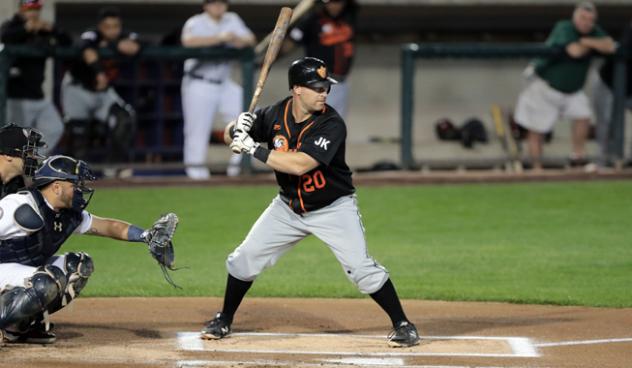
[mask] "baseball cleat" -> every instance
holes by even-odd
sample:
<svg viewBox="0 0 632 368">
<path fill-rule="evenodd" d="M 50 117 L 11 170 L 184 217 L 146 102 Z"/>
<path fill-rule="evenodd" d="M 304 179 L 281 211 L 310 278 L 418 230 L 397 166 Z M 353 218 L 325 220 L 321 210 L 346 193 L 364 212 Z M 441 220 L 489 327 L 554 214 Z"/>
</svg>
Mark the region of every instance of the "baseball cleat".
<svg viewBox="0 0 632 368">
<path fill-rule="evenodd" d="M 416 328 L 413 324 L 407 321 L 401 321 L 398 326 L 394 328 L 392 332 L 387 336 L 388 342 L 389 347 L 410 347 L 419 344 L 420 338 Z"/>
<path fill-rule="evenodd" d="M 201 339 L 212 340 L 221 339 L 227 336 L 231 333 L 230 321 L 222 312 L 218 312 L 213 320 L 209 321 L 206 325 L 201 332 Z"/>
<path fill-rule="evenodd" d="M 53 344 L 56 340 L 56 336 L 53 332 L 46 330 L 44 324 L 37 324 L 27 331 L 23 333 L 12 332 L 5 330 L 2 331 L 3 338 L 3 342 L 8 343 L 15 343 L 38 344 Z"/>
</svg>

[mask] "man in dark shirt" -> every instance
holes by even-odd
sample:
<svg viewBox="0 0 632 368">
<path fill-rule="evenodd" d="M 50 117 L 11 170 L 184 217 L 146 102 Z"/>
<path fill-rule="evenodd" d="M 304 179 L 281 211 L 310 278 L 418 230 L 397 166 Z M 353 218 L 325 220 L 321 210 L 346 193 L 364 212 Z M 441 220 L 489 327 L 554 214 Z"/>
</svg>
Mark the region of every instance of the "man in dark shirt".
<svg viewBox="0 0 632 368">
<path fill-rule="evenodd" d="M 10 68 L 7 88 L 7 122 L 20 122 L 20 123 L 37 129 L 47 136 L 49 145 L 41 151 L 45 154 L 55 148 L 63 133 L 64 127 L 61 117 L 53 104 L 45 99 L 42 86 L 45 76 L 45 69 L 46 57 L 41 58 L 18 58 L 14 60 Z M 41 0 L 20 0 L 19 11 L 1 26 L 1 41 L 6 44 L 21 45 L 47 49 L 59 45 L 71 45 L 70 37 L 62 32 L 56 27 L 40 18 Z"/>
<path fill-rule="evenodd" d="M 356 22 L 358 7 L 355 0 L 318 0 L 316 7 L 289 32 L 289 40 L 303 46 L 306 56 L 322 59 L 338 83 L 332 86 L 327 102 L 339 113 L 341 117 L 346 118 L 348 109 L 349 84 L 347 79 L 350 73 L 355 52 L 355 44 Z"/>
<path fill-rule="evenodd" d="M 387 313 L 393 325 L 393 331 L 388 338 L 388 344 L 393 347 L 408 347 L 418 344 L 420 340 L 416 328 L 406 317 L 387 271 L 368 254 L 365 238 L 350 171 L 345 161 L 345 142 L 347 133 L 344 121 L 334 109 L 325 103 L 331 85 L 337 83 L 328 73 L 324 62 L 316 58 L 306 57 L 294 62 L 289 70 L 289 85 L 292 95 L 273 105 L 260 110 L 256 114 L 242 113 L 236 123 L 230 123 L 225 132 L 225 139 L 233 151 L 249 154 L 274 169 L 281 191 L 253 226 L 243 243 L 228 256 L 227 263 L 228 277 L 223 309 L 202 331 L 202 339 L 221 339 L 230 333 L 234 314 L 246 293 L 258 275 L 266 268 L 274 264 L 287 251 L 308 235 L 313 234 L 327 244 L 337 258 L 350 281 L 354 283 L 362 293 L 369 294 Z"/>
<path fill-rule="evenodd" d="M 97 28 L 85 31 L 81 36 L 81 59 L 73 64 L 69 74 L 65 77 L 62 86 L 62 102 L 65 118 L 70 127 L 71 148 L 74 157 L 85 158 L 93 135 L 98 134 L 104 130 L 107 121 L 110 129 L 110 134 L 123 134 L 111 140 L 116 146 L 112 149 L 116 151 L 127 150 L 131 144 L 132 122 L 133 111 L 111 86 L 111 82 L 119 76 L 119 60 L 101 59 L 98 52 L 101 49 L 111 49 L 121 57 L 132 57 L 138 53 L 140 49 L 137 33 L 125 31 L 122 27 L 121 15 L 117 8 L 104 8 L 99 12 Z M 124 153 L 117 152 L 116 159 L 123 157 Z"/>
<path fill-rule="evenodd" d="M 614 137 L 610 137 L 612 129 L 611 125 L 614 97 L 613 93 L 614 71 L 614 59 L 610 56 L 602 66 L 599 71 L 599 77 L 595 82 L 593 86 L 593 100 L 596 122 L 596 136 L 600 149 L 600 156 L 596 167 L 608 166 L 614 158 L 609 151 L 608 147 L 610 140 Z M 632 110 L 632 59 L 627 59 L 627 78 L 625 82 L 625 94 L 626 96 L 625 105 L 628 110 Z M 629 52 L 632 51 L 632 22 L 625 28 L 620 46 Z"/>
</svg>

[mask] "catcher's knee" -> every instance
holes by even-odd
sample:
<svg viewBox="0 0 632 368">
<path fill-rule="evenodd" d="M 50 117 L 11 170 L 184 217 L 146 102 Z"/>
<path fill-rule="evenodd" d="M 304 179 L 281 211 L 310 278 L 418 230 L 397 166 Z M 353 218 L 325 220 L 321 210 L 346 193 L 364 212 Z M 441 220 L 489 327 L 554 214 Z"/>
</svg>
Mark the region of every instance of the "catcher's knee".
<svg viewBox="0 0 632 368">
<path fill-rule="evenodd" d="M 47 306 L 53 302 L 62 293 L 66 286 L 66 279 L 63 271 L 55 266 L 47 265 L 38 268 L 28 281 L 26 287 L 15 287 L 4 290 L 0 296 L 0 329 L 29 318 L 46 310 Z"/>
</svg>

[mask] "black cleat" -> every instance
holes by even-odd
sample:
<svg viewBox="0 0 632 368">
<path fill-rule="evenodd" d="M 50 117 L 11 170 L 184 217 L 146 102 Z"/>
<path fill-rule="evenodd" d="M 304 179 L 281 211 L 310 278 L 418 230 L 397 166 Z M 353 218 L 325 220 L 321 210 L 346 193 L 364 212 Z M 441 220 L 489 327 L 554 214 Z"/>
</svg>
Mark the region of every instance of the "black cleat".
<svg viewBox="0 0 632 368">
<path fill-rule="evenodd" d="M 201 332 L 201 338 L 207 340 L 214 340 L 221 339 L 227 336 L 231 333 L 231 322 L 224 313 L 218 312 L 213 320 L 209 321 L 206 325 Z"/>
<path fill-rule="evenodd" d="M 387 336 L 388 342 L 389 347 L 409 347 L 414 346 L 419 344 L 420 338 L 416 328 L 413 324 L 407 321 L 401 321 L 398 326 L 394 328 L 392 332 Z"/>
<path fill-rule="evenodd" d="M 3 330 L 0 334 L 3 337 L 2 342 L 11 344 L 14 343 L 37 344 L 53 344 L 56 340 L 56 335 L 52 332 L 46 329 L 44 324 L 36 324 L 24 333 L 20 333 Z"/>
</svg>

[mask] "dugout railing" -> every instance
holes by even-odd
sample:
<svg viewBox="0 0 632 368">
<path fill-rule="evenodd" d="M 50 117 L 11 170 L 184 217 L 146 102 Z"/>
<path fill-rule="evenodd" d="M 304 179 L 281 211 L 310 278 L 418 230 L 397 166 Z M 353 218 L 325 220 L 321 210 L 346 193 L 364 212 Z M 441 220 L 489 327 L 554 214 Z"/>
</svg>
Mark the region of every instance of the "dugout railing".
<svg viewBox="0 0 632 368">
<path fill-rule="evenodd" d="M 507 58 L 518 59 L 522 58 L 549 57 L 559 55 L 564 51 L 545 46 L 541 43 L 535 44 L 493 44 L 485 43 L 465 44 L 443 43 L 431 43 L 429 44 L 406 44 L 401 47 L 401 144 L 401 164 L 404 169 L 413 170 L 419 166 L 413 155 L 413 140 L 415 92 L 414 82 L 416 73 L 420 72 L 416 66 L 416 60 L 425 59 L 498 59 Z M 629 52 L 623 48 L 619 48 L 613 57 L 615 58 L 614 79 L 614 99 L 611 129 L 609 138 L 608 151 L 610 156 L 622 162 L 624 158 L 626 75 L 627 75 L 626 61 L 629 57 Z"/>
<path fill-rule="evenodd" d="M 176 156 L 182 152 L 181 129 L 177 138 L 164 137 L 170 121 L 178 120 L 181 128 L 181 113 L 165 111 L 164 106 L 170 103 L 179 105 L 181 101 L 165 101 L 169 90 L 177 89 L 179 93 L 181 75 L 166 70 L 175 63 L 181 69 L 182 62 L 188 58 L 197 58 L 207 60 L 217 60 L 238 61 L 240 68 L 243 90 L 243 104 L 244 110 L 248 108 L 254 90 L 255 56 L 252 48 L 237 49 L 224 47 L 190 48 L 171 46 L 145 46 L 134 58 L 122 58 L 110 49 L 99 50 L 101 59 L 120 59 L 126 63 L 128 72 L 121 84 L 115 86 L 124 88 L 128 91 L 126 101 L 136 108 L 149 88 L 155 111 L 137 115 L 137 119 L 145 119 L 144 137 L 135 140 L 142 142 L 142 146 L 130 147 L 131 157 L 141 158 L 145 156 Z M 5 117 L 7 96 L 6 89 L 10 67 L 15 58 L 31 58 L 52 57 L 55 62 L 53 84 L 53 93 L 55 101 L 59 99 L 60 86 L 65 67 L 74 60 L 79 60 L 80 50 L 74 47 L 35 48 L 31 46 L 0 44 L 0 116 Z M 171 165 L 162 163 L 161 167 L 183 168 L 182 164 Z M 247 159 L 243 163 L 246 169 L 251 168 Z M 151 73 L 144 68 L 146 64 L 151 64 Z M 163 78 L 167 74 L 171 78 Z"/>
</svg>

